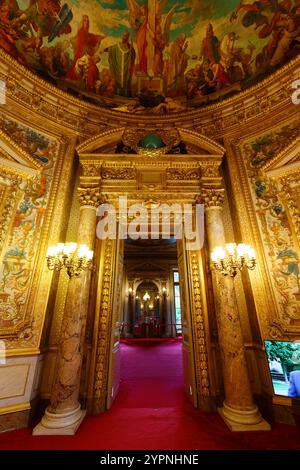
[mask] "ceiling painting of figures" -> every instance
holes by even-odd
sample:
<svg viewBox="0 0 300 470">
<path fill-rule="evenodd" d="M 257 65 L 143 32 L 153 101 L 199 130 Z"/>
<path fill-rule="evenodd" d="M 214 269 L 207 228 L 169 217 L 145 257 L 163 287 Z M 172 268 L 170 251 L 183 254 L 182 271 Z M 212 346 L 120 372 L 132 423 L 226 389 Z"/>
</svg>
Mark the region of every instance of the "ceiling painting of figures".
<svg viewBox="0 0 300 470">
<path fill-rule="evenodd" d="M 60 88 L 99 105 L 126 112 L 142 113 L 148 111 L 159 114 L 182 111 L 230 96 L 258 82 L 298 54 L 300 50 L 300 0 L 189 0 L 183 1 L 165 0 L 0 0 L 0 46 L 23 65 L 50 81 Z"/>
</svg>

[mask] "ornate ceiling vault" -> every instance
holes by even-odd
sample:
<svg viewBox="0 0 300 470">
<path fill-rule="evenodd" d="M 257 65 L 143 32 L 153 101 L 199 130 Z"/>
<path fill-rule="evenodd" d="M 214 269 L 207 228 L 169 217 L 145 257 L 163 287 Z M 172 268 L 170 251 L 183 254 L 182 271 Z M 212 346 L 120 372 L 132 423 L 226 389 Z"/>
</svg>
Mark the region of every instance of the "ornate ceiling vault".
<svg viewBox="0 0 300 470">
<path fill-rule="evenodd" d="M 238 0 L 231 0 L 225 3 L 221 0 L 189 0 L 179 3 L 174 0 L 89 0 L 85 2 L 72 0 L 0 0 L 0 46 L 8 53 L 26 67 L 63 89 L 99 106 L 135 114 L 146 113 L 157 115 L 182 112 L 188 108 L 196 108 L 212 101 L 217 101 L 234 94 L 260 81 L 299 53 L 300 0 L 246 0 L 242 3 Z"/>
</svg>

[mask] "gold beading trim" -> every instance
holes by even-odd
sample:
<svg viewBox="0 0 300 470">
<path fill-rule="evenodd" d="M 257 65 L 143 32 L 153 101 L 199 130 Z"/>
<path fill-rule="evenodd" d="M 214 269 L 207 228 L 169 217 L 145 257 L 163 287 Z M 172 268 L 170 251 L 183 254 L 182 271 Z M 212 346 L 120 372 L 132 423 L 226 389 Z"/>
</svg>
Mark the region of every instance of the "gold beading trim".
<svg viewBox="0 0 300 470">
<path fill-rule="evenodd" d="M 206 329 L 201 296 L 200 274 L 199 265 L 199 253 L 195 252 L 190 252 L 189 255 L 191 274 L 191 299 L 192 307 L 191 312 L 193 327 L 192 329 L 195 335 L 196 342 L 194 343 L 196 378 L 200 394 L 207 397 L 210 396 L 209 368 L 208 363 L 207 343 L 206 336 Z"/>
<path fill-rule="evenodd" d="M 23 403 L 12 405 L 7 406 L 3 407 L 0 407 L 0 415 L 4 415 L 7 414 L 12 413 L 29 410 L 31 409 L 31 406 L 29 402 L 23 402 Z"/>
<path fill-rule="evenodd" d="M 112 308 L 113 282 L 114 277 L 113 274 L 114 258 L 115 250 L 113 241 L 109 239 L 105 241 L 105 245 L 103 259 L 103 275 L 101 280 L 99 279 L 102 285 L 101 298 L 100 305 L 98 333 L 96 347 L 96 359 L 95 364 L 96 368 L 94 380 L 93 395 L 94 400 L 93 407 L 93 412 L 98 413 L 104 410 L 107 390 L 108 368 L 108 361 L 111 335 L 110 334 L 110 330 L 112 318 Z"/>
</svg>

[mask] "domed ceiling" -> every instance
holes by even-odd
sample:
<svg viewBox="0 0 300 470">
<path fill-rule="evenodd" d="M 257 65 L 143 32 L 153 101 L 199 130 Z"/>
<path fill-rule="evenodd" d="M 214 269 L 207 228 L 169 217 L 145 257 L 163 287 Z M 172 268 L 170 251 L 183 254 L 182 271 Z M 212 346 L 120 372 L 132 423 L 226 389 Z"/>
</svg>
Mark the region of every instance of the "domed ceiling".
<svg viewBox="0 0 300 470">
<path fill-rule="evenodd" d="M 149 110 L 153 113 L 179 112 L 187 108 L 198 107 L 210 101 L 220 100 L 254 84 L 300 52 L 300 0 L 188 0 L 184 1 L 160 0 L 0 0 L 0 45 L 12 56 L 24 65 L 63 89 L 98 104 L 123 111 L 139 113 Z"/>
</svg>

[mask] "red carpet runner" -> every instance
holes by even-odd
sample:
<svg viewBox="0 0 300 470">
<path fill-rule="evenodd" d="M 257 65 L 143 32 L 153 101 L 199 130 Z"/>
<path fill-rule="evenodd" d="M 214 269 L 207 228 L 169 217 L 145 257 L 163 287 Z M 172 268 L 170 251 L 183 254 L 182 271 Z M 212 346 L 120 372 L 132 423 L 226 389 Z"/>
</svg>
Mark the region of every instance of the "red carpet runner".
<svg viewBox="0 0 300 470">
<path fill-rule="evenodd" d="M 181 356 L 181 343 L 177 340 L 155 341 L 136 340 L 122 343 L 122 378 L 119 395 L 110 411 L 99 416 L 86 418 L 75 436 L 66 436 L 32 437 L 30 428 L 0 435 L 0 449 L 87 449 L 110 450 L 118 449 L 127 450 L 147 449 L 168 450 L 225 450 L 264 449 L 268 450 L 279 449 L 300 449 L 300 437 L 295 427 L 275 424 L 270 432 L 231 433 L 216 413 L 207 413 L 194 409 L 185 396 L 183 390 Z"/>
</svg>

